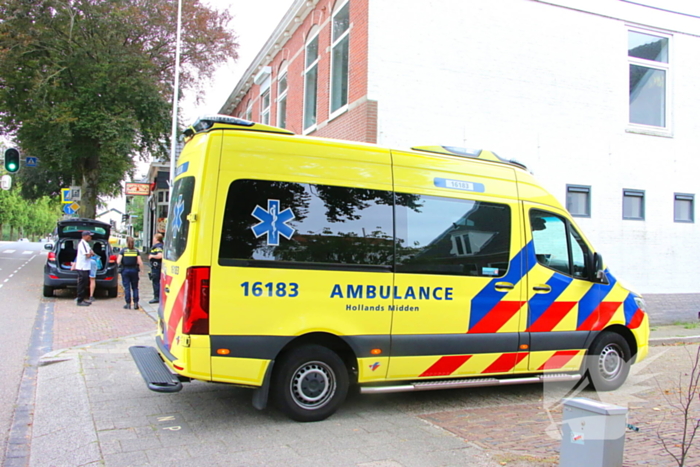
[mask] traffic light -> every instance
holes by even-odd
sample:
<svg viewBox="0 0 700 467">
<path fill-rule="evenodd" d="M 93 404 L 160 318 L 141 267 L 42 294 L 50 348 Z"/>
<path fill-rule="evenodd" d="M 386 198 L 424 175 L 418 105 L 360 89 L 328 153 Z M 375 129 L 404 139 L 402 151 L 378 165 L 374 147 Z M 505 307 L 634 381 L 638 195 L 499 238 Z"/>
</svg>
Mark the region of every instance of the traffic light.
<svg viewBox="0 0 700 467">
<path fill-rule="evenodd" d="M 15 173 L 19 171 L 20 165 L 20 154 L 18 150 L 14 148 L 10 148 L 5 151 L 5 157 L 4 162 L 5 170 L 9 173 Z"/>
</svg>

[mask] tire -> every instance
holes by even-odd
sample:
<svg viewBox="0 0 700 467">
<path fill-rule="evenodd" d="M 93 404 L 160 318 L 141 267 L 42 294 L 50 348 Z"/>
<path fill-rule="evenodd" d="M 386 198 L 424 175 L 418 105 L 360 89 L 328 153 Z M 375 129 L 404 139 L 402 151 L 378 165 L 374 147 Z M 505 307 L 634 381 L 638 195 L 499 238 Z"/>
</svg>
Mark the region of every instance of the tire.
<svg viewBox="0 0 700 467">
<path fill-rule="evenodd" d="M 616 333 L 608 331 L 604 331 L 598 337 L 591 346 L 587 359 L 588 365 L 588 373 L 594 390 L 601 391 L 611 391 L 620 387 L 626 380 L 630 369 L 631 353 L 629 345 L 624 337 Z"/>
<path fill-rule="evenodd" d="M 344 363 L 336 353 L 321 345 L 307 345 L 292 350 L 275 364 L 275 371 L 271 387 L 272 399 L 278 409 L 295 421 L 308 422 L 324 420 L 333 414 L 344 401 L 348 393 L 349 381 L 348 371 Z"/>
<path fill-rule="evenodd" d="M 118 294 L 118 288 L 116 287 L 108 289 L 107 290 L 107 296 L 110 298 L 116 298 Z"/>
<path fill-rule="evenodd" d="M 49 286 L 44 285 L 43 288 L 43 296 L 46 297 L 53 297 L 54 295 L 54 288 Z"/>
</svg>

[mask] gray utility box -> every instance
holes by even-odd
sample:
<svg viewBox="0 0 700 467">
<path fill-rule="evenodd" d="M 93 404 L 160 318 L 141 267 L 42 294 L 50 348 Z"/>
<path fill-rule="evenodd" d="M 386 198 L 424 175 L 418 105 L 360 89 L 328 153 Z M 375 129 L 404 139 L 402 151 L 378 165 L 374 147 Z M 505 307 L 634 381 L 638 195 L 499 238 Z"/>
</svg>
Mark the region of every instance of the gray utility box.
<svg viewBox="0 0 700 467">
<path fill-rule="evenodd" d="M 563 406 L 563 417 L 560 467 L 619 467 L 623 465 L 624 444 L 627 425 L 627 408 L 600 402 L 585 398 L 564 399 Z"/>
</svg>

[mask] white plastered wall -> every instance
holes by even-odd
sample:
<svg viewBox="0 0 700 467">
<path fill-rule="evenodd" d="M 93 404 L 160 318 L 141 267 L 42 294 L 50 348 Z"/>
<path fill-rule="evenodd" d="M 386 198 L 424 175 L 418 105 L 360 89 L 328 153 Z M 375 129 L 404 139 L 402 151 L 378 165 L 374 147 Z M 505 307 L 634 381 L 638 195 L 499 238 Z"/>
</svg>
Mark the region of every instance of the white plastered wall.
<svg viewBox="0 0 700 467">
<path fill-rule="evenodd" d="M 369 98 L 378 102 L 379 121 L 378 143 L 398 147 L 434 144 L 448 144 L 490 149 L 500 155 L 525 162 L 539 181 L 564 203 L 567 183 L 592 186 L 592 217 L 576 220 L 616 276 L 641 293 L 700 293 L 700 216 L 694 224 L 673 222 L 673 193 L 696 193 L 696 205 L 700 198 L 700 59 L 700 37 L 687 33 L 696 22 L 700 32 L 700 19 L 664 13 L 613 0 L 590 2 L 597 10 L 583 11 L 571 8 L 577 1 L 560 1 L 568 7 L 529 0 L 440 0 L 426 1 L 374 0 L 370 2 Z M 671 34 L 670 111 L 673 137 L 652 136 L 628 132 L 628 88 L 627 33 L 629 25 L 656 27 Z M 646 191 L 646 221 L 622 220 L 622 188 Z"/>
</svg>

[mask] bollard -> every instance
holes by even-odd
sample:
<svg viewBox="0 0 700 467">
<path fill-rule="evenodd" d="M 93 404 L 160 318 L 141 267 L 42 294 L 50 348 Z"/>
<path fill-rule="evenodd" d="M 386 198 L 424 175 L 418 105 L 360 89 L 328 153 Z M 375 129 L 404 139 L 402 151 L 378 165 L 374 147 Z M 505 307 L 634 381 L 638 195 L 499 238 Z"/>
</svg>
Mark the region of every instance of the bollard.
<svg viewBox="0 0 700 467">
<path fill-rule="evenodd" d="M 561 449 L 560 454 L 560 467 L 621 467 L 623 463 L 625 434 L 627 426 L 627 408 L 600 402 L 585 398 L 564 399 Z"/>
</svg>

